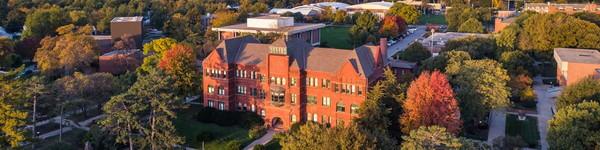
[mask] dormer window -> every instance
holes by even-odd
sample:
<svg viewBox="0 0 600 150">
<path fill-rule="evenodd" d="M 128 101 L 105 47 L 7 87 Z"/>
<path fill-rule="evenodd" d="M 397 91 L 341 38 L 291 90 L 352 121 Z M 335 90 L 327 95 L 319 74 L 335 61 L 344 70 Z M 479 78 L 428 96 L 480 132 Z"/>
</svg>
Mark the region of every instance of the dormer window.
<svg viewBox="0 0 600 150">
<path fill-rule="evenodd" d="M 272 47 L 274 46 L 270 47 L 270 49 L 269 53 L 274 54 L 283 55 L 287 55 L 287 48 L 285 47 Z"/>
</svg>

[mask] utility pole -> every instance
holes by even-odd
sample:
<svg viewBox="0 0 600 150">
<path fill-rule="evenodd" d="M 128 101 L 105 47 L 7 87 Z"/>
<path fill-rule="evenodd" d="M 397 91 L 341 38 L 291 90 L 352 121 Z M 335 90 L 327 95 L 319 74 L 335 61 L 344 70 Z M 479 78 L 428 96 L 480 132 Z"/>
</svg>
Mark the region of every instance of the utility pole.
<svg viewBox="0 0 600 150">
<path fill-rule="evenodd" d="M 33 100 L 33 116 L 32 114 L 33 126 L 32 130 L 33 134 L 33 138 L 31 139 L 35 139 L 37 137 L 36 126 L 36 107 L 37 99 L 37 95 L 34 95 Z M 36 150 L 35 149 L 35 142 L 32 142 L 32 149 Z"/>
</svg>

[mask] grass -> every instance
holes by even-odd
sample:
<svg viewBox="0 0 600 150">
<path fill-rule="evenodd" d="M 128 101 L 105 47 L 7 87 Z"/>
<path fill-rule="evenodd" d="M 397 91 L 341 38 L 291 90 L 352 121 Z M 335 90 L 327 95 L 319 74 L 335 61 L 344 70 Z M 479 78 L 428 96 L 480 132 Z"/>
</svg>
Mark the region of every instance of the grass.
<svg viewBox="0 0 600 150">
<path fill-rule="evenodd" d="M 202 146 L 202 141 L 197 140 L 197 136 L 202 133 L 210 133 L 211 136 L 213 136 L 210 141 L 204 141 L 205 149 L 222 149 L 225 144 L 230 141 L 235 140 L 239 141 L 243 145 L 250 143 L 252 139 L 249 138 L 248 134 L 248 130 L 243 128 L 237 127 L 225 127 L 210 123 L 203 123 L 196 120 L 195 117 L 197 113 L 200 106 L 192 106 L 184 110 L 178 111 L 178 118 L 174 122 L 178 134 L 185 137 L 185 145 L 191 147 L 198 148 Z"/>
<path fill-rule="evenodd" d="M 518 116 L 516 115 L 507 115 L 506 122 L 506 134 L 510 136 L 521 136 L 524 140 L 529 146 L 531 148 L 537 148 L 539 145 L 539 140 L 540 140 L 536 117 L 532 117 L 526 116 L 526 120 L 522 121 L 518 120 Z"/>
<path fill-rule="evenodd" d="M 58 143 L 59 137 L 58 135 L 44 140 L 38 141 L 36 144 L 36 149 L 43 150 L 53 150 L 57 149 L 64 150 L 74 150 L 82 148 L 84 144 L 83 139 L 85 138 L 83 138 L 87 132 L 83 130 L 79 129 L 74 129 L 68 132 L 64 133 L 63 132 L 62 143 Z"/>
<path fill-rule="evenodd" d="M 350 37 L 349 33 L 350 27 L 334 26 L 330 26 L 320 30 L 321 40 L 321 46 L 333 48 L 344 49 L 353 49 L 352 44 L 351 42 L 350 44 Z"/>
<path fill-rule="evenodd" d="M 446 16 L 440 15 L 422 15 L 419 19 L 419 24 L 429 24 L 427 23 L 435 24 L 446 25 L 447 23 L 445 17 Z"/>
</svg>

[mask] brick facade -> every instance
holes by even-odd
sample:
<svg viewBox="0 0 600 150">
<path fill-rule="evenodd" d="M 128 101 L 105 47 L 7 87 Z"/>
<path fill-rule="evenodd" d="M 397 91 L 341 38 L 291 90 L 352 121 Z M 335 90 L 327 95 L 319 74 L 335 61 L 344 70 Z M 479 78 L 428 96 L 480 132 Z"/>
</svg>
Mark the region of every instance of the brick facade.
<svg viewBox="0 0 600 150">
<path fill-rule="evenodd" d="M 255 112 L 263 117 L 268 127 L 277 124 L 281 127 L 287 129 L 295 122 L 312 121 L 333 126 L 349 124 L 357 115 L 358 107 L 366 98 L 366 93 L 370 84 L 377 80 L 382 74 L 382 61 L 375 61 L 376 58 L 386 58 L 384 57 L 374 57 L 375 52 L 381 51 L 379 46 L 363 46 L 353 50 L 344 50 L 325 48 L 315 48 L 301 39 L 291 38 L 287 40 L 280 39 L 271 44 L 260 44 L 254 39 L 250 37 L 239 37 L 223 41 L 203 62 L 203 84 L 204 106 L 223 110 L 250 111 Z"/>
<path fill-rule="evenodd" d="M 554 57 L 556 61 L 557 65 L 557 80 L 561 86 L 567 86 L 576 83 L 582 79 L 589 77 L 600 79 L 600 53 L 596 50 L 579 49 L 559 48 L 554 49 Z"/>
</svg>

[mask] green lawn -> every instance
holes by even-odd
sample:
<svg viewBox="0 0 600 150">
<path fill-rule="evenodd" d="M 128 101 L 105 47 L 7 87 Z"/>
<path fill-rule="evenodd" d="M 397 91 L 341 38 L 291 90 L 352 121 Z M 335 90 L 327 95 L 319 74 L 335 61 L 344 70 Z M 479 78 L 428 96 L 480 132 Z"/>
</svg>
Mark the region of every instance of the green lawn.
<svg viewBox="0 0 600 150">
<path fill-rule="evenodd" d="M 229 141 L 233 140 L 237 140 L 243 144 L 241 145 L 247 144 L 252 141 L 248 136 L 248 130 L 243 128 L 235 127 L 225 127 L 214 124 L 200 122 L 195 119 L 199 106 L 193 105 L 189 108 L 178 112 L 178 118 L 174 122 L 178 134 L 185 137 L 185 144 L 186 146 L 198 148 L 202 146 L 202 141 L 197 139 L 197 136 L 201 133 L 205 135 L 208 133 L 212 140 L 204 142 L 205 149 L 223 149 L 223 146 Z"/>
<path fill-rule="evenodd" d="M 326 47 L 344 49 L 353 49 L 352 45 L 350 42 L 350 38 L 349 31 L 350 27 L 333 26 L 329 26 L 320 30 L 321 40 L 321 46 Z"/>
<path fill-rule="evenodd" d="M 506 134 L 512 136 L 521 136 L 529 146 L 530 148 L 534 148 L 538 147 L 540 138 L 537 123 L 537 118 L 535 117 L 527 117 L 526 120 L 522 121 L 518 120 L 518 119 L 517 115 L 507 115 L 506 122 Z"/>
<path fill-rule="evenodd" d="M 426 24 L 430 23 L 433 24 L 437 24 L 446 25 L 447 23 L 445 17 L 446 16 L 440 15 L 422 15 L 419 19 L 419 24 Z"/>
</svg>

